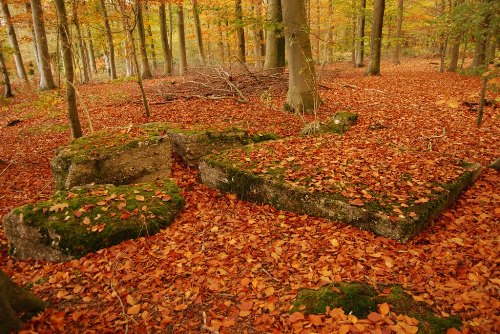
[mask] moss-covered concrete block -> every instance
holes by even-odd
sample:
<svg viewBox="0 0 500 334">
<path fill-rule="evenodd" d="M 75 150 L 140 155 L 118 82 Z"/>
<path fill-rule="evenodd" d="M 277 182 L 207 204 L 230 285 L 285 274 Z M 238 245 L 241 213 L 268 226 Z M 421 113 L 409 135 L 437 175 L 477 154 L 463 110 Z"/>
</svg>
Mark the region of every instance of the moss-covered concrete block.
<svg viewBox="0 0 500 334">
<path fill-rule="evenodd" d="M 278 139 L 278 136 L 273 134 L 258 134 L 251 136 L 245 131 L 240 129 L 230 129 L 221 131 L 201 130 L 193 130 L 171 129 L 166 132 L 172 142 L 173 150 L 183 161 L 187 166 L 197 166 L 201 158 L 213 152 L 219 152 L 224 150 L 262 141 Z"/>
<path fill-rule="evenodd" d="M 57 149 L 51 165 L 55 180 L 57 189 L 68 189 L 72 187 L 91 183 L 102 184 L 124 184 L 155 181 L 169 176 L 171 172 L 171 145 L 169 137 L 165 135 L 165 127 L 160 124 L 151 124 L 146 126 L 132 127 L 127 130 L 112 133 L 100 132 L 93 135 L 76 139 L 69 144 Z"/>
<path fill-rule="evenodd" d="M 164 180 L 151 184 L 139 184 L 131 186 L 96 185 L 73 188 L 69 191 L 58 191 L 51 200 L 23 206 L 15 209 L 3 218 L 3 227 L 11 248 L 12 255 L 21 258 L 30 258 L 54 261 L 65 261 L 80 257 L 88 253 L 117 244 L 126 240 L 157 233 L 161 228 L 171 224 L 185 203 L 176 185 L 169 181 Z"/>
<path fill-rule="evenodd" d="M 347 132 L 352 125 L 356 124 L 358 117 L 358 113 L 343 111 L 339 111 L 334 115 L 330 118 L 324 122 L 314 121 L 308 124 L 302 129 L 301 134 L 303 135 L 307 135 L 323 133 L 332 133 L 341 135 Z"/>
<path fill-rule="evenodd" d="M 472 184 L 479 175 L 482 167 L 478 164 L 468 164 L 458 167 L 462 172 L 457 178 L 445 184 L 437 184 L 430 188 L 428 198 L 412 201 L 400 207 L 398 203 L 394 204 L 382 193 L 380 201 L 374 199 L 370 202 L 364 203 L 345 196 L 345 192 L 337 192 L 316 190 L 298 185 L 286 181 L 280 172 L 280 168 L 255 171 L 252 167 L 253 161 L 247 157 L 245 162 L 235 158 L 229 159 L 233 151 L 227 151 L 222 154 L 209 156 L 200 163 L 200 179 L 208 186 L 226 192 L 237 194 L 240 199 L 272 205 L 278 209 L 300 213 L 346 223 L 382 236 L 394 239 L 400 242 L 406 242 L 433 224 L 434 219 L 456 200 L 464 190 Z M 264 152 L 262 150 L 255 148 L 253 152 Z M 241 155 L 241 150 L 234 156 Z M 368 197 L 370 189 L 366 193 Z"/>
<path fill-rule="evenodd" d="M 309 289 L 300 289 L 290 312 L 301 312 L 305 314 L 324 314 L 328 306 L 330 309 L 339 308 L 344 310 L 345 314 L 353 314 L 359 318 L 365 318 L 372 312 L 377 312 L 379 304 L 386 303 L 390 305 L 390 310 L 396 314 L 408 316 L 418 320 L 418 333 L 425 334 L 444 334 L 450 328 L 454 328 L 459 329 L 461 325 L 461 320 L 459 316 L 452 316 L 445 318 L 438 316 L 434 312 L 428 305 L 423 302 L 418 302 L 399 285 L 387 286 L 389 285 L 378 285 L 374 287 L 368 284 L 359 282 L 339 282 L 324 286 L 317 290 Z"/>
</svg>

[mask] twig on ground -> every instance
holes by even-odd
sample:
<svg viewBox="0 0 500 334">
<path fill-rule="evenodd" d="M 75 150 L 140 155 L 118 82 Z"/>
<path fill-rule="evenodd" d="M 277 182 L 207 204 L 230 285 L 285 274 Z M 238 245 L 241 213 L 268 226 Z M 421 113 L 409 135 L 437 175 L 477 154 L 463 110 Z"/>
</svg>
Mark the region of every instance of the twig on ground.
<svg viewBox="0 0 500 334">
<path fill-rule="evenodd" d="M 279 283 L 280 283 L 280 281 L 272 275 L 265 269 L 264 268 L 260 268 L 261 270 L 262 271 L 267 274 L 270 278 Z"/>
<path fill-rule="evenodd" d="M 442 138 L 446 136 L 446 128 L 443 128 L 442 133 L 441 135 L 436 135 L 430 136 L 424 137 L 426 136 L 419 138 L 423 140 L 428 140 L 428 150 L 431 151 L 433 150 L 433 146 L 432 141 L 434 139 Z"/>
<path fill-rule="evenodd" d="M 0 176 L 3 175 L 4 172 L 13 164 L 14 160 L 11 160 L 8 165 L 4 168 L 0 174 Z"/>
<path fill-rule="evenodd" d="M 51 182 L 52 184 L 53 180 L 48 180 L 50 181 L 47 181 L 43 188 L 40 190 L 34 198 L 38 198 L 42 193 L 50 184 Z"/>
</svg>

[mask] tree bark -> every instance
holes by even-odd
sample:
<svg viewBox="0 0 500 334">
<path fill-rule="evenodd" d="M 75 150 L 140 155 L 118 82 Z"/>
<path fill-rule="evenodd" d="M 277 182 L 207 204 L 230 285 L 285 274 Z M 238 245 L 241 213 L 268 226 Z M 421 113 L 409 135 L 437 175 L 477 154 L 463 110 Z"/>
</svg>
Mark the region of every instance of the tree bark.
<svg viewBox="0 0 500 334">
<path fill-rule="evenodd" d="M 154 69 L 157 69 L 158 66 L 157 61 L 155 47 L 154 43 L 154 39 L 151 26 L 149 23 L 147 26 L 147 31 L 149 39 L 149 44 L 153 66 Z"/>
<path fill-rule="evenodd" d="M 28 23 L 32 38 L 32 44 L 35 61 L 36 65 L 40 72 L 41 72 L 41 65 L 39 59 L 39 53 L 38 48 L 36 44 L 36 38 L 35 33 L 32 22 L 33 22 L 32 14 L 31 5 L 29 2 L 25 2 L 27 3 L 24 3 L 25 11 L 31 18 L 30 22 Z"/>
<path fill-rule="evenodd" d="M 54 0 L 56 7 L 59 25 L 58 28 L 60 38 L 61 50 L 63 60 L 66 83 L 66 93 L 68 117 L 70 122 L 72 137 L 74 138 L 78 138 L 82 136 L 82 132 L 81 125 L 79 120 L 77 108 L 76 93 L 74 85 L 74 69 L 72 49 L 71 47 L 69 26 L 67 16 L 64 0 Z"/>
<path fill-rule="evenodd" d="M 138 0 L 136 0 L 136 18 L 137 22 L 136 22 L 138 34 L 139 49 L 140 57 L 140 70 L 142 79 L 147 79 L 152 78 L 152 75 L 149 63 L 146 44 L 144 23 L 143 14 L 143 8 L 142 3 Z"/>
<path fill-rule="evenodd" d="M 50 57 L 47 40 L 44 22 L 43 19 L 43 14 L 41 0 L 30 0 L 31 4 L 32 15 L 33 23 L 33 27 L 35 35 L 35 39 L 38 53 L 38 57 L 40 65 L 40 77 L 39 90 L 48 90 L 56 88 L 53 77 L 50 65 Z"/>
<path fill-rule="evenodd" d="M 22 312 L 29 316 L 34 315 L 42 310 L 46 307 L 45 303 L 22 288 L 17 285 L 0 269 L 0 334 L 7 334 L 13 331 L 19 330 L 23 327 L 23 322 L 19 317 L 17 313 Z"/>
<path fill-rule="evenodd" d="M 235 10 L 236 24 L 236 28 L 238 43 L 238 57 L 240 61 L 245 62 L 246 62 L 246 57 L 245 38 L 243 16 L 243 12 L 241 0 L 235 0 Z"/>
<path fill-rule="evenodd" d="M 262 69 L 263 65 L 262 58 L 263 54 L 262 53 L 262 42 L 263 42 L 261 38 L 262 34 L 261 23 L 261 8 L 260 3 L 258 5 L 254 5 L 253 8 L 255 15 L 255 22 L 252 30 L 254 42 L 254 47 L 255 69 Z"/>
<path fill-rule="evenodd" d="M 187 71 L 187 61 L 186 50 L 185 31 L 183 5 L 178 5 L 177 15 L 178 23 L 178 28 L 179 50 L 179 60 L 180 62 L 179 67 L 179 71 L 181 75 L 185 74 Z"/>
<path fill-rule="evenodd" d="M 381 45 L 382 47 L 382 34 L 383 22 L 385 6 L 385 0 L 374 0 L 374 12 L 372 24 L 372 28 L 370 46 L 370 54 L 367 75 L 380 75 Z"/>
<path fill-rule="evenodd" d="M 395 35 L 396 43 L 393 58 L 393 63 L 399 65 L 400 63 L 400 58 L 402 39 L 401 35 L 402 31 L 403 16 L 404 6 L 403 0 L 398 0 L 398 9 L 397 18 L 396 37 Z"/>
<path fill-rule="evenodd" d="M 286 45 L 288 57 L 289 83 L 287 98 L 287 105 L 294 110 L 300 112 L 313 113 L 319 106 L 320 101 L 318 94 L 315 71 L 315 65 L 312 56 L 311 44 L 305 4 L 305 0 L 299 0 L 295 1 L 284 1 L 282 4 L 282 10 L 286 41 Z"/>
<path fill-rule="evenodd" d="M 87 27 L 87 53 L 89 57 L 89 62 L 91 71 L 95 74 L 97 71 L 96 65 L 95 54 L 93 44 L 92 35 L 90 29 L 90 27 Z"/>
<path fill-rule="evenodd" d="M 1 0 L 1 5 L 5 20 L 6 27 L 9 40 L 10 47 L 14 50 L 14 56 L 15 64 L 17 72 L 19 78 L 25 82 L 28 82 L 28 78 L 27 76 L 19 46 L 15 29 L 11 19 L 10 11 L 6 0 Z"/>
<path fill-rule="evenodd" d="M 264 66 L 265 70 L 271 70 L 282 71 L 285 65 L 285 39 L 283 29 L 283 21 L 281 0 L 268 0 L 269 5 L 268 10 L 268 21 L 266 29 L 267 30 L 266 47 Z"/>
<path fill-rule="evenodd" d="M 170 48 L 168 38 L 168 34 L 166 20 L 165 4 L 161 3 L 159 7 L 159 17 L 160 33 L 160 37 L 162 48 L 163 58 L 164 62 L 163 66 L 164 74 L 169 76 L 172 72 L 172 68 L 171 64 L 172 62 L 170 58 L 170 51 L 169 53 Z"/>
<path fill-rule="evenodd" d="M 192 10 L 195 27 L 195 29 L 197 44 L 198 52 L 200 60 L 200 62 L 204 67 L 206 64 L 206 59 L 204 51 L 203 39 L 202 35 L 201 24 L 199 15 L 200 11 L 197 0 L 192 0 Z"/>
<path fill-rule="evenodd" d="M 72 19 L 74 27 L 75 27 L 77 48 L 81 66 L 80 71 L 80 80 L 83 84 L 89 81 L 89 71 L 88 60 L 85 51 L 84 43 L 78 18 L 78 4 L 79 0 L 73 0 L 73 15 Z"/>
<path fill-rule="evenodd" d="M 113 40 L 112 34 L 106 7 L 104 0 L 100 0 L 101 11 L 103 18 L 106 34 L 108 51 L 109 69 L 110 69 L 109 74 L 111 80 L 117 79 L 117 75 L 115 61 L 115 56 Z"/>
<path fill-rule="evenodd" d="M 358 15 L 357 34 L 356 38 L 355 57 L 355 67 L 359 68 L 364 66 L 364 52 L 365 44 L 364 39 L 365 35 L 366 9 L 366 0 L 360 0 L 360 6 Z"/>
<path fill-rule="evenodd" d="M 11 84 L 7 68 L 6 67 L 5 60 L 3 54 L 1 50 L 2 45 L 0 43 L 0 71 L 2 72 L 2 76 L 4 88 L 4 97 L 7 98 L 13 97 Z"/>
<path fill-rule="evenodd" d="M 487 49 L 487 43 L 489 35 L 490 24 L 491 20 L 493 14 L 491 8 L 492 0 L 481 0 L 483 6 L 487 6 L 488 8 L 483 10 L 483 17 L 478 28 L 475 41 L 475 45 L 474 56 L 473 61 L 471 65 L 472 68 L 477 68 L 485 65 L 486 61 Z"/>
<path fill-rule="evenodd" d="M 220 17 L 217 19 L 218 33 L 218 39 L 219 55 L 220 61 L 223 66 L 224 66 L 225 62 L 225 55 L 224 48 L 223 35 L 222 22 L 221 24 L 222 19 Z"/>
<path fill-rule="evenodd" d="M 447 71 L 450 72 L 455 72 L 458 66 L 459 56 L 460 47 L 462 35 L 460 34 L 454 38 L 454 41 L 451 50 L 450 61 L 448 65 Z"/>
</svg>

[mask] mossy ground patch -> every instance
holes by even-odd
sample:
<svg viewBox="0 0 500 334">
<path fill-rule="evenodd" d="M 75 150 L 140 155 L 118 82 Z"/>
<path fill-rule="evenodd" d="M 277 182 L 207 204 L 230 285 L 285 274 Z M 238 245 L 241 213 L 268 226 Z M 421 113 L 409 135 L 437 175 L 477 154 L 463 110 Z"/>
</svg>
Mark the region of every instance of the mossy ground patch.
<svg viewBox="0 0 500 334">
<path fill-rule="evenodd" d="M 40 243 L 48 247 L 56 246 L 62 254 L 74 258 L 121 242 L 125 240 L 147 235 L 154 235 L 161 228 L 171 224 L 183 205 L 184 199 L 180 196 L 178 186 L 167 180 L 152 184 L 142 184 L 127 186 L 89 186 L 74 188 L 68 191 L 61 191 L 56 193 L 51 200 L 33 204 L 29 204 L 16 209 L 9 215 L 19 216 L 22 223 L 38 230 L 41 237 Z M 16 234 L 9 228 L 7 223 L 6 232 L 16 254 Z"/>
<path fill-rule="evenodd" d="M 405 292 L 401 286 L 397 285 L 392 286 L 380 285 L 375 288 L 365 283 L 355 282 L 351 283 L 335 283 L 324 286 L 317 290 L 305 289 L 300 290 L 294 302 L 290 312 L 301 312 L 305 314 L 324 314 L 327 309 L 342 308 L 346 314 L 352 314 L 359 318 L 365 318 L 372 312 L 378 312 L 378 305 L 385 303 L 389 304 L 391 312 L 401 315 L 409 316 L 418 320 L 418 333 L 438 334 L 445 333 L 450 328 L 459 328 L 461 324 L 461 319 L 457 316 L 452 316 L 445 318 L 436 315 L 428 305 L 422 302 L 415 301 L 411 295 Z"/>
</svg>

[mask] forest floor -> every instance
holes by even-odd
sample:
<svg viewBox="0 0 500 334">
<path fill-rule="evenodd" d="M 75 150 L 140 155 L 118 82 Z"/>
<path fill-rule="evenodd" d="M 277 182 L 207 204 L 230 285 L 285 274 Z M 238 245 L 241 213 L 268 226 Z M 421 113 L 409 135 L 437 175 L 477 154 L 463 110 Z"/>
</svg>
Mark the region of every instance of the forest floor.
<svg viewBox="0 0 500 334">
<path fill-rule="evenodd" d="M 374 330 L 383 323 L 332 314 L 314 318 L 290 316 L 289 310 L 299 288 L 314 288 L 333 281 L 357 281 L 400 284 L 414 295 L 414 299 L 426 302 L 440 315 L 459 314 L 463 319 L 463 333 L 500 333 L 500 277 L 498 272 L 500 201 L 499 172 L 485 168 L 476 183 L 462 195 L 455 205 L 443 214 L 432 228 L 405 245 L 341 224 L 238 200 L 232 195 L 224 195 L 199 183 L 196 171 L 175 162 L 172 177 L 181 188 L 187 204 L 174 224 L 153 236 L 127 241 L 67 263 L 48 263 L 41 261 L 13 259 L 8 254 L 7 242 L 0 228 L 0 267 L 20 285 L 30 287 L 33 293 L 50 302 L 49 308 L 26 324 L 25 330 L 42 333 L 181 332 L 231 333 L 282 332 L 320 332 Z M 500 114 L 494 106 L 486 106 L 483 126 L 475 126 L 476 113 L 462 102 L 475 102 L 479 99 L 480 79 L 452 73 L 440 73 L 430 59 L 412 59 L 399 66 L 383 64 L 381 77 L 365 77 L 362 69 L 353 69 L 347 64 L 338 64 L 320 72 L 320 93 L 324 103 L 316 115 L 322 120 L 341 110 L 356 111 L 360 120 L 341 140 L 357 140 L 375 135 L 370 126 L 383 126 L 385 133 L 378 139 L 417 150 L 487 165 L 499 156 Z M 70 141 L 64 102 L 57 92 L 32 92 L 19 87 L 13 99 L 0 101 L 0 216 L 4 215 L 15 207 L 50 197 L 54 190 L 50 164 L 55 148 Z M 146 80 L 146 91 L 151 101 L 151 121 L 168 121 L 187 128 L 209 126 L 213 128 L 241 127 L 253 133 L 274 132 L 283 136 L 296 135 L 312 117 L 301 117 L 286 112 L 281 109 L 286 91 L 286 80 L 278 76 L 267 82 L 247 75 L 242 92 L 250 101 L 245 104 L 231 99 L 211 100 L 200 90 L 209 88 L 177 77 Z M 146 122 L 140 102 L 139 88 L 132 82 L 123 81 L 110 83 L 91 83 L 79 87 L 81 119 L 85 132 L 89 133 L 89 117 L 95 130 L 117 131 L 128 125 Z M 378 156 L 377 145 L 366 145 L 364 154 Z M 391 321 L 404 324 L 407 319 L 392 315 Z M 7 128 L 6 123 L 16 119 L 22 122 Z M 196 81 L 203 77 L 199 75 L 188 80 Z M 269 84 L 268 93 L 261 94 Z"/>
</svg>

